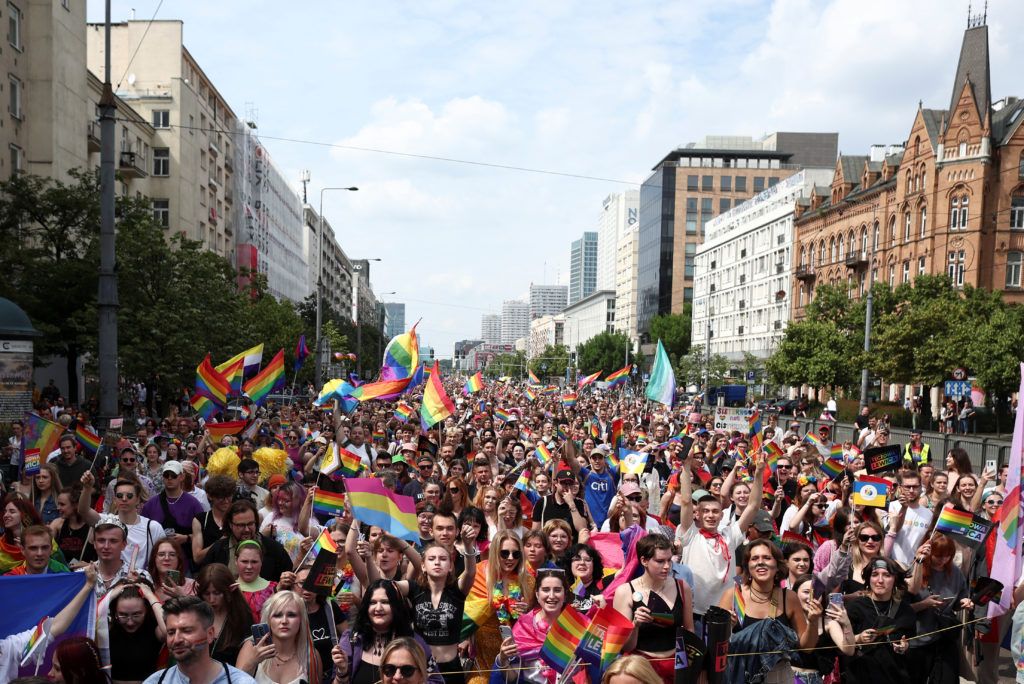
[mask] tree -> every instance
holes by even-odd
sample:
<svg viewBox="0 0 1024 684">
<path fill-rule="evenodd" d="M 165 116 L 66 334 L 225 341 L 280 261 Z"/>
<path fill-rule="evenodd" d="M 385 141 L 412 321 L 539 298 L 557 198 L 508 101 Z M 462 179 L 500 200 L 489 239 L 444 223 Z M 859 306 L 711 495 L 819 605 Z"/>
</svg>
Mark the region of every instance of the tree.
<svg viewBox="0 0 1024 684">
<path fill-rule="evenodd" d="M 530 361 L 529 368 L 543 381 L 549 377 L 564 377 L 569 364 L 570 354 L 567 345 L 546 345 L 541 354 Z"/>
<path fill-rule="evenodd" d="M 596 372 L 607 374 L 619 369 L 625 365 L 626 354 L 632 345 L 627 335 L 620 333 L 604 332 L 588 340 L 577 348 L 577 365 L 581 376 L 589 375 Z"/>
<path fill-rule="evenodd" d="M 856 346 L 847 332 L 843 330 L 834 322 L 808 319 L 790 324 L 776 351 L 767 360 L 765 365 L 770 377 L 774 383 L 793 386 L 806 382 L 815 386 L 849 386 L 855 381 L 860 367 L 854 362 Z"/>
<path fill-rule="evenodd" d="M 650 322 L 650 339 L 654 341 L 661 340 L 666 351 L 673 362 L 682 357 L 689 352 L 691 341 L 691 305 L 686 303 L 682 314 L 662 314 L 653 317 Z"/>
<path fill-rule="evenodd" d="M 703 369 L 705 361 L 703 351 L 703 347 L 693 349 L 687 354 L 677 360 L 674 367 L 677 383 L 677 387 L 700 386 L 703 381 Z"/>
<path fill-rule="evenodd" d="M 516 351 L 517 352 L 499 354 L 492 358 L 484 370 L 484 374 L 492 378 L 508 376 L 516 378 L 520 378 L 525 377 L 526 360 L 524 352 Z"/>
</svg>

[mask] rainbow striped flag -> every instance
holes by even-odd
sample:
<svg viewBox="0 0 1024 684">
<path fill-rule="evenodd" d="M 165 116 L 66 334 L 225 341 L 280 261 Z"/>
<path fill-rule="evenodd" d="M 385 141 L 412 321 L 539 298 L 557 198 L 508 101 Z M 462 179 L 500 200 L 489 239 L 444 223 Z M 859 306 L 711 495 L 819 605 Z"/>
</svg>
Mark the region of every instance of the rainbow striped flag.
<svg viewBox="0 0 1024 684">
<path fill-rule="evenodd" d="M 564 671 L 574 656 L 576 649 L 588 627 L 590 621 L 582 614 L 567 604 L 556 621 L 550 628 L 540 652 L 540 658 L 558 672 Z"/>
<path fill-rule="evenodd" d="M 24 422 L 23 435 L 23 444 L 25 451 L 32 449 L 38 450 L 43 460 L 52 452 L 58 448 L 59 439 L 64 430 L 63 426 L 31 413 L 26 415 Z"/>
<path fill-rule="evenodd" d="M 535 450 L 535 455 L 542 466 L 546 466 L 550 464 L 553 459 L 553 456 L 550 450 L 546 444 L 542 442 L 543 443 L 538 444 Z"/>
<path fill-rule="evenodd" d="M 606 459 L 611 469 L 619 470 L 620 466 L 620 459 L 618 453 L 619 450 L 623 450 L 626 448 L 624 447 L 613 448 L 606 454 Z"/>
<path fill-rule="evenodd" d="M 330 492 L 316 488 L 314 493 L 313 504 L 313 512 L 317 515 L 327 517 L 334 517 L 342 515 L 344 510 L 345 494 Z"/>
<path fill-rule="evenodd" d="M 227 397 L 231 390 L 230 384 L 223 374 L 215 369 L 211 363 L 209 353 L 196 369 L 196 393 L 205 396 L 219 406 L 225 406 Z"/>
<path fill-rule="evenodd" d="M 528 369 L 528 378 L 530 383 L 536 385 L 540 385 L 540 380 L 532 370 Z"/>
<path fill-rule="evenodd" d="M 778 459 L 784 455 L 783 449 L 774 441 L 770 441 L 764 445 L 763 449 L 768 456 L 767 462 L 771 470 L 775 472 Z"/>
<path fill-rule="evenodd" d="M 261 371 L 248 381 L 244 383 L 243 393 L 251 399 L 255 405 L 263 404 L 269 394 L 284 387 L 285 381 L 284 350 L 283 347 Z"/>
<path fill-rule="evenodd" d="M 513 414 L 506 410 L 500 407 L 496 407 L 493 413 L 494 417 L 499 419 L 504 422 L 508 422 L 513 416 Z"/>
<path fill-rule="evenodd" d="M 600 426 L 596 419 L 592 419 L 590 422 L 589 431 L 590 436 L 594 439 L 598 439 L 601 435 Z"/>
<path fill-rule="evenodd" d="M 614 450 L 620 447 L 624 436 L 624 422 L 622 418 L 617 418 L 612 420 L 611 437 L 611 445 L 613 450 Z"/>
<path fill-rule="evenodd" d="M 599 371 L 597 372 L 579 379 L 578 384 L 578 389 L 582 389 L 586 387 L 594 382 L 599 378 L 603 371 Z"/>
<path fill-rule="evenodd" d="M 297 343 L 295 351 L 295 355 L 294 372 L 297 373 L 304 361 L 309 355 L 310 353 L 306 343 L 305 334 L 301 334 Z"/>
<path fill-rule="evenodd" d="M 647 439 L 647 430 L 641 428 L 636 431 L 636 438 L 644 440 L 646 443 Z"/>
<path fill-rule="evenodd" d="M 762 450 L 763 446 L 763 439 L 762 435 L 760 431 L 758 431 L 750 438 L 749 443 L 749 453 L 755 454 Z"/>
<path fill-rule="evenodd" d="M 204 395 L 197 394 L 193 394 L 189 403 L 196 415 L 204 419 L 209 419 L 216 411 L 218 407 L 214 402 Z"/>
<path fill-rule="evenodd" d="M 77 423 L 74 430 L 76 439 L 81 446 L 92 454 L 96 454 L 101 443 L 101 438 L 82 424 Z"/>
<path fill-rule="evenodd" d="M 264 345 L 261 343 L 234 356 L 215 368 L 222 373 L 228 368 L 241 361 L 243 366 L 242 375 L 247 375 L 261 367 Z"/>
<path fill-rule="evenodd" d="M 557 385 L 548 385 L 541 390 L 541 394 L 545 396 L 552 396 L 558 393 L 559 389 Z"/>
<path fill-rule="evenodd" d="M 528 400 L 531 402 L 535 401 L 537 397 L 537 393 L 530 387 L 526 387 L 524 390 L 524 394 Z"/>
<path fill-rule="evenodd" d="M 339 547 L 326 529 L 324 529 L 314 543 L 310 552 L 314 558 L 321 550 L 326 551 L 337 555 Z"/>
<path fill-rule="evenodd" d="M 625 383 L 628 378 L 632 368 L 632 363 L 623 368 L 610 374 L 606 378 L 606 382 L 608 382 L 610 387 L 614 387 Z"/>
<path fill-rule="evenodd" d="M 568 408 L 573 408 L 577 401 L 577 394 L 574 392 L 570 393 L 562 394 L 561 401 L 563 407 Z"/>
<path fill-rule="evenodd" d="M 240 395 L 242 390 L 242 384 L 244 373 L 244 358 L 239 358 L 229 365 L 224 366 L 222 371 L 218 365 L 217 369 L 224 377 L 230 388 L 230 394 L 235 395 Z"/>
<path fill-rule="evenodd" d="M 469 378 L 466 382 L 463 391 L 465 395 L 469 395 L 479 391 L 483 388 L 483 383 L 482 372 L 478 372 Z"/>
<path fill-rule="evenodd" d="M 408 421 L 415 411 L 413 406 L 401 400 L 397 405 L 394 414 L 397 419 L 404 423 Z"/>
<path fill-rule="evenodd" d="M 733 606 L 740 626 L 744 625 L 746 614 L 745 605 L 745 600 L 742 594 L 741 588 L 739 583 L 736 583 L 734 590 L 734 595 Z"/>
<path fill-rule="evenodd" d="M 332 448 L 327 451 L 324 456 L 320 466 L 320 473 L 335 478 L 334 473 L 339 472 L 346 477 L 353 477 L 357 476 L 362 468 L 362 462 L 358 455 L 352 453 L 342 447 L 336 443 L 332 443 Z"/>
<path fill-rule="evenodd" d="M 604 634 L 602 642 L 600 661 L 600 667 L 602 671 L 606 670 L 620 654 L 632 631 L 633 624 L 609 604 L 595 614 L 591 622 L 591 629 L 604 626 Z"/>
<path fill-rule="evenodd" d="M 939 532 L 948 533 L 959 533 L 965 528 L 970 529 L 974 516 L 969 512 L 958 510 L 953 508 L 952 504 L 946 504 L 941 511 L 934 529 Z"/>
<path fill-rule="evenodd" d="M 830 457 L 841 462 L 844 460 L 843 448 L 841 443 L 833 443 L 830 449 Z"/>
<path fill-rule="evenodd" d="M 387 433 L 382 430 L 375 430 L 371 434 L 371 439 L 376 442 L 381 442 L 387 440 Z"/>
<path fill-rule="evenodd" d="M 809 431 L 804 438 L 804 442 L 805 442 L 814 446 L 821 456 L 827 457 L 831 455 L 831 447 L 824 442 L 819 436 Z"/>
<path fill-rule="evenodd" d="M 27 663 L 40 647 L 48 641 L 45 628 L 47 620 L 52 619 L 44 616 L 35 627 L 21 654 L 20 664 L 23 666 Z"/>
<path fill-rule="evenodd" d="M 441 380 L 438 362 L 436 360 L 424 391 L 420 413 L 421 423 L 425 430 L 448 417 L 455 412 L 455 406 L 444 390 Z"/>
<path fill-rule="evenodd" d="M 238 434 L 245 429 L 247 423 L 244 419 L 239 421 L 221 422 L 210 422 L 206 423 L 205 428 L 209 434 L 212 442 L 216 445 L 220 444 L 225 436 L 233 436 Z"/>
<path fill-rule="evenodd" d="M 558 425 L 556 429 L 556 435 L 558 439 L 564 440 L 568 439 L 568 434 L 566 430 L 562 425 Z"/>
<path fill-rule="evenodd" d="M 414 498 L 388 491 L 378 478 L 355 478 L 347 481 L 346 486 L 354 517 L 365 524 L 376 525 L 392 536 L 414 542 L 419 540 L 419 533 Z"/>
<path fill-rule="evenodd" d="M 820 468 L 825 473 L 832 479 L 833 479 L 841 475 L 845 470 L 845 466 L 842 460 L 831 457 L 822 462 Z"/>
<path fill-rule="evenodd" d="M 420 365 L 419 356 L 419 346 L 416 331 L 417 321 L 408 332 L 395 336 L 385 348 L 380 376 L 380 380 L 394 380 L 411 378 Z"/>
<path fill-rule="evenodd" d="M 376 399 L 389 400 L 398 397 L 410 384 L 411 378 L 403 378 L 405 379 L 385 380 L 364 384 L 351 390 L 348 396 L 361 402 Z"/>
<path fill-rule="evenodd" d="M 748 434 L 753 435 L 761 432 L 762 427 L 761 418 L 759 411 L 755 409 L 748 418 Z"/>
</svg>

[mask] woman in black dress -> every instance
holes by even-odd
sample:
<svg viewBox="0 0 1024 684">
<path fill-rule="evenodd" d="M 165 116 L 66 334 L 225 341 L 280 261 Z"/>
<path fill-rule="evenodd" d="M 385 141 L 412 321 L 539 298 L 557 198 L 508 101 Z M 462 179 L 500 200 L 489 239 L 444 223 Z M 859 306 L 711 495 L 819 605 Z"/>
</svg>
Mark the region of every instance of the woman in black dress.
<svg viewBox="0 0 1024 684">
<path fill-rule="evenodd" d="M 906 586 L 903 569 L 894 561 L 884 556 L 872 560 L 863 570 L 862 579 L 867 586 L 865 592 L 847 601 L 847 610 L 853 630 L 856 650 L 853 656 L 844 657 L 842 669 L 849 684 L 901 684 L 908 681 L 915 681 L 910 674 L 906 655 L 909 645 L 907 638 L 916 635 L 916 615 L 911 605 L 905 598 Z"/>
</svg>

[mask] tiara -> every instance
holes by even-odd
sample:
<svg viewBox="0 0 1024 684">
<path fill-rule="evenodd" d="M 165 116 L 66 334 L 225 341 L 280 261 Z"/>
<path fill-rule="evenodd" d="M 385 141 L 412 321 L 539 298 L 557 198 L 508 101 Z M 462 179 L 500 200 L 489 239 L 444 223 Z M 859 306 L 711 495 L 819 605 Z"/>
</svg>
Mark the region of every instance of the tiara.
<svg viewBox="0 0 1024 684">
<path fill-rule="evenodd" d="M 101 526 L 115 526 L 120 528 L 127 536 L 127 527 L 116 515 L 108 513 L 104 513 L 98 515 L 98 520 L 93 528 L 98 528 Z"/>
</svg>

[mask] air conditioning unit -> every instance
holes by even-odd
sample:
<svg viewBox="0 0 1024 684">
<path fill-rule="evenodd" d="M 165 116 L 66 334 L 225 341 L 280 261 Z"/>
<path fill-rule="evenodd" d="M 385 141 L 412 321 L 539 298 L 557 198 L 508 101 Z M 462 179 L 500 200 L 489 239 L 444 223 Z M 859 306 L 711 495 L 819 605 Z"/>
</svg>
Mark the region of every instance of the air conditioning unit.
<svg viewBox="0 0 1024 684">
<path fill-rule="evenodd" d="M 741 310 L 745 309 L 745 300 L 739 300 L 738 308 Z"/>
</svg>

